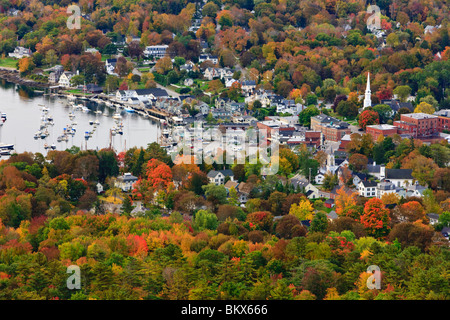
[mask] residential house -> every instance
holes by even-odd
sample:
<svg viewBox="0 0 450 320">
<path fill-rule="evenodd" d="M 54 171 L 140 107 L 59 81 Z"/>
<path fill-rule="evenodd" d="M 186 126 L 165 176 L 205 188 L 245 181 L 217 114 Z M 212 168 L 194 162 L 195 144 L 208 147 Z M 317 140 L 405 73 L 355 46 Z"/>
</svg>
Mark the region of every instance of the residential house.
<svg viewBox="0 0 450 320">
<path fill-rule="evenodd" d="M 227 176 L 231 179 L 230 180 L 234 181 L 234 175 L 232 170 L 220 170 L 218 171 L 214 170 L 210 170 L 212 171 L 208 172 L 207 176 L 210 182 L 216 185 L 224 185 L 225 183 L 225 179 Z"/>
<path fill-rule="evenodd" d="M 331 222 L 338 218 L 338 216 L 336 212 L 337 211 L 331 210 L 333 211 L 329 211 L 331 212 L 327 214 L 327 217 L 330 222 Z"/>
<path fill-rule="evenodd" d="M 116 73 L 114 71 L 116 66 L 117 60 L 118 59 L 112 58 L 110 59 L 106 59 L 105 63 L 105 67 L 108 74 L 112 75 L 116 75 Z"/>
<path fill-rule="evenodd" d="M 237 189 L 240 203 L 245 203 L 247 202 L 251 192 L 253 188 L 253 184 L 249 183 L 242 182 L 238 185 Z"/>
<path fill-rule="evenodd" d="M 119 176 L 115 182 L 115 186 L 123 190 L 121 191 L 127 192 L 131 190 L 133 186 L 133 184 L 137 182 L 138 181 L 138 177 L 134 176 L 130 173 L 126 173 L 122 176 Z"/>
<path fill-rule="evenodd" d="M 119 101 L 129 101 L 127 100 L 131 97 L 133 97 L 134 91 L 135 90 L 118 90 L 116 93 L 116 99 Z"/>
<path fill-rule="evenodd" d="M 210 81 L 216 78 L 219 78 L 220 76 L 220 74 L 217 68 L 209 67 L 205 69 L 203 73 L 204 78 Z"/>
<path fill-rule="evenodd" d="M 104 189 L 102 184 L 99 182 L 96 184 L 96 189 L 98 194 L 99 194 L 103 193 Z"/>
<path fill-rule="evenodd" d="M 245 80 L 241 82 L 241 87 L 242 91 L 246 92 L 250 92 L 256 89 L 256 81 L 252 80 Z"/>
<path fill-rule="evenodd" d="M 324 203 L 324 206 L 328 208 L 331 208 L 335 206 L 335 203 L 333 199 L 326 199 Z"/>
<path fill-rule="evenodd" d="M 229 192 L 231 188 L 234 188 L 237 192 L 237 188 L 239 184 L 237 181 L 229 180 L 225 183 L 224 187 L 228 190 L 226 191 Z"/>
<path fill-rule="evenodd" d="M 364 180 L 366 181 L 361 181 L 358 185 L 358 187 L 359 195 L 365 197 L 375 197 L 376 195 L 376 193 L 377 183 L 373 181 Z"/>
<path fill-rule="evenodd" d="M 315 183 L 320 185 L 323 184 L 323 179 L 324 181 L 325 176 L 324 174 L 319 172 L 315 177 Z"/>
<path fill-rule="evenodd" d="M 412 169 L 385 169 L 385 174 L 384 179 L 388 180 L 398 187 L 402 187 L 405 188 L 408 186 L 412 186 L 413 184 L 414 179 L 412 176 Z"/>
<path fill-rule="evenodd" d="M 361 181 L 364 181 L 368 179 L 367 175 L 362 173 L 353 173 L 353 185 L 358 186 Z"/>
<path fill-rule="evenodd" d="M 155 100 L 159 98 L 168 98 L 169 96 L 166 90 L 159 88 L 148 88 L 146 89 L 138 89 L 134 90 L 133 97 L 135 97 L 142 101 L 147 100 Z"/>
<path fill-rule="evenodd" d="M 439 214 L 433 213 L 429 213 L 425 215 L 427 216 L 429 220 L 429 224 L 432 225 L 436 225 L 439 221 Z"/>
<path fill-rule="evenodd" d="M 239 81 L 235 79 L 231 78 L 229 78 L 225 80 L 225 86 L 226 88 L 230 88 L 233 84 L 234 83 L 236 82 L 239 83 Z"/>
<path fill-rule="evenodd" d="M 423 197 L 424 191 L 428 189 L 427 187 L 420 185 L 416 180 L 416 183 L 409 185 L 408 185 L 404 187 L 406 191 L 406 197 Z"/>
<path fill-rule="evenodd" d="M 15 48 L 13 52 L 9 53 L 8 56 L 12 58 L 21 59 L 25 57 L 31 57 L 32 53 L 32 52 L 30 49 L 19 46 Z"/>
<path fill-rule="evenodd" d="M 155 58 L 163 58 L 167 53 L 167 51 L 168 45 L 154 45 L 152 46 L 146 46 L 145 51 L 144 49 L 143 53 L 146 58 L 152 57 L 151 56 Z"/>
<path fill-rule="evenodd" d="M 298 187 L 309 199 L 319 198 L 320 197 L 320 193 L 318 188 L 309 182 L 308 180 L 297 175 L 297 176 L 294 177 L 290 179 L 290 183 L 297 191 Z"/>
<path fill-rule="evenodd" d="M 131 216 L 133 217 L 137 217 L 143 215 L 148 209 L 143 205 L 141 201 L 136 201 L 135 203 L 135 207 L 133 209 L 130 213 Z"/>
<path fill-rule="evenodd" d="M 210 54 L 200 54 L 199 57 L 199 63 L 201 63 L 208 60 L 212 62 L 213 64 L 217 64 L 218 62 L 218 57 Z"/>
<path fill-rule="evenodd" d="M 222 68 L 219 68 L 218 70 L 219 74 L 219 78 L 222 79 L 227 80 L 232 79 L 234 73 L 230 68 L 226 67 Z"/>
<path fill-rule="evenodd" d="M 227 104 L 231 102 L 231 99 L 230 99 L 226 97 L 218 97 L 215 101 L 215 107 L 219 109 L 220 108 L 225 108 Z"/>
<path fill-rule="evenodd" d="M 375 161 L 371 164 L 368 164 L 367 167 L 367 173 L 372 176 L 380 180 L 384 178 L 385 178 L 385 166 L 381 165 L 377 165 Z"/>
<path fill-rule="evenodd" d="M 48 82 L 51 83 L 58 83 L 59 81 L 59 80 L 61 73 L 59 73 L 55 71 L 54 71 L 50 73 L 48 77 Z"/>
<path fill-rule="evenodd" d="M 215 109 L 211 110 L 212 115 L 214 119 L 230 120 L 232 115 L 232 113 L 231 112 L 221 108 L 219 109 Z"/>
<path fill-rule="evenodd" d="M 399 190 L 399 189 L 396 185 L 391 182 L 387 180 L 384 180 L 377 184 L 376 194 L 377 198 L 381 198 L 384 194 L 393 193 L 394 193 L 398 194 Z"/>
<path fill-rule="evenodd" d="M 183 83 L 184 83 L 185 86 L 189 86 L 189 87 L 193 85 L 194 84 L 194 80 L 192 78 L 188 78 L 186 79 L 185 79 Z"/>
<path fill-rule="evenodd" d="M 381 100 L 380 104 L 384 104 L 389 106 L 393 111 L 395 113 L 397 113 L 399 109 L 404 107 L 409 109 L 412 113 L 414 111 L 414 107 L 410 101 L 404 102 L 400 102 L 399 100 L 395 99 L 384 99 L 382 100 Z"/>
<path fill-rule="evenodd" d="M 73 72 L 65 71 L 60 75 L 59 80 L 58 82 L 59 86 L 65 87 L 66 88 L 71 87 L 71 83 L 70 81 L 75 74 Z"/>
</svg>

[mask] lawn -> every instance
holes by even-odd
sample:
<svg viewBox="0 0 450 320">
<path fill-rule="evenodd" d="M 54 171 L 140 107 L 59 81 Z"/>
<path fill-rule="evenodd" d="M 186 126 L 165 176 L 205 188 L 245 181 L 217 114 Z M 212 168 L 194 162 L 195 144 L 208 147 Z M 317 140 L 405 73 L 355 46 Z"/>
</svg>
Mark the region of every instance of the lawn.
<svg viewBox="0 0 450 320">
<path fill-rule="evenodd" d="M 13 58 L 3 58 L 1 59 L 0 60 L 0 67 L 5 67 L 17 69 L 16 65 L 18 60 L 17 60 Z"/>
</svg>

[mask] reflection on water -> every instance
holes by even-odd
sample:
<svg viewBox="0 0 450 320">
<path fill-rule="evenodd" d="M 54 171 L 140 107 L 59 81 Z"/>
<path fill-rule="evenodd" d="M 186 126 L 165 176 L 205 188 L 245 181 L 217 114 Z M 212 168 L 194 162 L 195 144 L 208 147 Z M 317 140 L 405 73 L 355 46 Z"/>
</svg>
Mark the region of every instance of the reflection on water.
<svg viewBox="0 0 450 320">
<path fill-rule="evenodd" d="M 40 92 L 35 92 L 28 87 L 20 86 L 1 80 L 0 85 L 0 113 L 6 113 L 8 119 L 0 128 L 0 143 L 15 143 L 15 152 L 21 152 L 28 151 L 46 153 L 45 145 L 55 145 L 57 150 L 64 150 L 72 146 L 76 146 L 82 149 L 100 149 L 112 146 L 118 153 L 134 146 L 146 147 L 148 143 L 157 141 L 157 123 L 153 120 L 144 118 L 137 114 L 121 111 L 123 127 L 123 135 L 117 134 L 112 136 L 111 129 L 117 125 L 112 117 L 115 111 L 102 104 L 98 105 L 94 102 L 77 101 L 77 103 L 85 104 L 89 111 L 74 110 L 68 105 L 68 101 L 64 98 L 51 97 Z M 52 116 L 54 125 L 46 126 L 49 135 L 44 139 L 34 139 L 35 135 L 40 129 L 43 114 L 42 109 L 43 104 L 50 110 L 46 114 Z M 72 121 L 77 124 L 73 126 L 76 130 L 75 135 L 69 137 L 67 141 L 58 142 L 57 138 L 63 134 L 64 129 L 71 125 Z M 88 140 L 85 139 L 85 131 L 94 131 Z M 75 117 L 71 122 L 68 114 L 74 111 Z M 91 122 L 98 120 L 99 124 L 95 130 Z M 97 110 L 102 112 L 97 115 Z"/>
</svg>

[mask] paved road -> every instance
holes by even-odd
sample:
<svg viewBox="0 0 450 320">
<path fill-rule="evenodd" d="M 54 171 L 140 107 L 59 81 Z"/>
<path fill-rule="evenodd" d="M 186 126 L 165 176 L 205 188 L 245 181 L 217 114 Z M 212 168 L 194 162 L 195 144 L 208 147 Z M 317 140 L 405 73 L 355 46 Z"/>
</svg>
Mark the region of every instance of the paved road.
<svg viewBox="0 0 450 320">
<path fill-rule="evenodd" d="M 181 95 L 180 94 L 172 90 L 157 83 L 156 85 L 158 89 L 159 88 L 166 90 L 169 95 L 173 97 L 177 98 Z"/>
</svg>

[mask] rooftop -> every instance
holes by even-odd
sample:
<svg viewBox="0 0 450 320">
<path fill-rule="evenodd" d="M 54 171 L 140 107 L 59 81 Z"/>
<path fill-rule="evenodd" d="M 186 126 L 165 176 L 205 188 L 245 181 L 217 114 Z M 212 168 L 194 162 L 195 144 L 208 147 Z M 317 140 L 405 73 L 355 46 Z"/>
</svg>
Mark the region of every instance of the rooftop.
<svg viewBox="0 0 450 320">
<path fill-rule="evenodd" d="M 435 118 L 439 117 L 437 115 L 433 115 L 424 113 L 411 113 L 407 114 L 403 114 L 402 117 L 407 117 L 419 120 L 422 119 L 426 119 Z"/>
<path fill-rule="evenodd" d="M 392 125 L 386 124 L 379 124 L 375 125 L 369 125 L 365 128 L 371 128 L 381 130 L 386 130 L 397 129 L 397 127 Z"/>
</svg>

